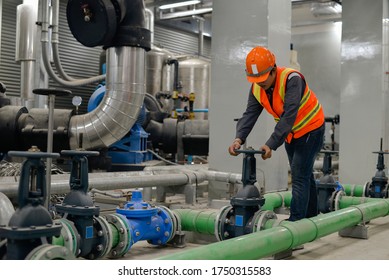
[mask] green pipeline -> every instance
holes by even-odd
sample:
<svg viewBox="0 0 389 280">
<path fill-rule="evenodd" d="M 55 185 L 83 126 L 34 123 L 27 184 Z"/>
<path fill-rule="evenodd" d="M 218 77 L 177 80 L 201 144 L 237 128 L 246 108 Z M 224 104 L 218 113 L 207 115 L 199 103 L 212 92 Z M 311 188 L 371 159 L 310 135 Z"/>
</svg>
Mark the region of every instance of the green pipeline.
<svg viewBox="0 0 389 280">
<path fill-rule="evenodd" d="M 163 257 L 158 259 L 182 260 L 211 259 L 222 260 L 259 259 L 276 254 L 336 232 L 341 230 L 358 224 L 364 222 L 388 215 L 389 211 L 389 200 L 383 199 L 371 199 L 363 200 L 354 198 L 342 197 L 341 200 L 345 202 L 342 206 L 351 205 L 343 209 L 325 214 L 321 214 L 315 217 L 294 222 L 282 221 L 278 226 L 261 231 L 219 242 Z"/>
</svg>

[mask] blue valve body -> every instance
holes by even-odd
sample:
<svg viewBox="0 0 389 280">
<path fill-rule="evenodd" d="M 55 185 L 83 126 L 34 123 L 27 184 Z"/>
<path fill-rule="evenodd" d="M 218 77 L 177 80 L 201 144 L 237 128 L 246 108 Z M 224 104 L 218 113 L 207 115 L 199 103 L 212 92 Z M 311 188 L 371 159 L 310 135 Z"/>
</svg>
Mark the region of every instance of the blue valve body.
<svg viewBox="0 0 389 280">
<path fill-rule="evenodd" d="M 139 191 L 132 191 L 132 199 L 122 208 L 117 208 L 116 212 L 123 215 L 127 218 L 130 225 L 133 243 L 143 240 L 145 240 L 154 245 L 162 245 L 167 243 L 171 238 L 173 234 L 173 222 L 166 210 L 152 206 L 148 203 L 142 200 L 142 193 Z"/>
</svg>

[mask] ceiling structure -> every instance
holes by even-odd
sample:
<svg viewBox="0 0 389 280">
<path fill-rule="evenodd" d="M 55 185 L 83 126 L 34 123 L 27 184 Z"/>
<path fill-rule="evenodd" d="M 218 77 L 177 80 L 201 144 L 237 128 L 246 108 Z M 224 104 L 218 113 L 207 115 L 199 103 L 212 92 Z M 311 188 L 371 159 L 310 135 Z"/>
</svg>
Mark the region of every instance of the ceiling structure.
<svg viewBox="0 0 389 280">
<path fill-rule="evenodd" d="M 204 31 L 205 35 L 211 36 L 212 8 L 212 0 L 197 0 L 193 1 L 183 0 L 145 0 L 146 7 L 154 12 L 155 22 L 161 24 L 196 32 L 197 32 L 199 19 L 204 22 Z M 328 22 L 340 21 L 341 19 L 342 4 L 341 0 L 292 0 L 292 27 L 306 26 L 320 24 Z M 179 6 L 169 8 L 170 3 Z"/>
</svg>

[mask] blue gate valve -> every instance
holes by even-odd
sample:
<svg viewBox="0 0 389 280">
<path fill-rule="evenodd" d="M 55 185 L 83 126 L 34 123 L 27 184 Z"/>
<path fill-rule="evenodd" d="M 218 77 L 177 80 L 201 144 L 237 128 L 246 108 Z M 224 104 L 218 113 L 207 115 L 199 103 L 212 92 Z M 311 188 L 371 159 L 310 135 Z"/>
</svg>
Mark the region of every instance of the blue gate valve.
<svg viewBox="0 0 389 280">
<path fill-rule="evenodd" d="M 117 208 L 116 212 L 123 215 L 127 218 L 130 225 L 133 244 L 141 240 L 147 240 L 150 244 L 157 245 L 164 245 L 174 237 L 177 226 L 177 220 L 174 214 L 167 208 L 162 206 L 158 207 L 153 206 L 143 200 L 141 191 L 136 190 L 132 192 L 132 200 L 125 204 L 124 208 Z"/>
</svg>

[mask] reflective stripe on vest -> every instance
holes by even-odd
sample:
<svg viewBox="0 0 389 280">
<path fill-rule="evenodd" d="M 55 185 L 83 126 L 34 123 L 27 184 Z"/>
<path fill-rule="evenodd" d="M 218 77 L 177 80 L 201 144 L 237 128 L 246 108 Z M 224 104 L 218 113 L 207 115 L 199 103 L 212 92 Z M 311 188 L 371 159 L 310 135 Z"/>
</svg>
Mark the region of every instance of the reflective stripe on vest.
<svg viewBox="0 0 389 280">
<path fill-rule="evenodd" d="M 292 131 L 286 139 L 288 143 L 293 137 L 298 138 L 310 131 L 319 127 L 324 123 L 324 114 L 322 108 L 315 95 L 309 88 L 307 82 L 306 85 L 303 96 L 301 100 L 295 122 L 292 128 Z M 277 76 L 275 86 L 273 92 L 273 103 L 271 107 L 265 91 L 261 87 L 256 84 L 253 84 L 252 92 L 255 97 L 260 103 L 274 118 L 277 123 L 280 119 L 280 116 L 284 113 L 283 109 L 285 94 L 285 87 L 289 73 L 295 72 L 301 75 L 298 71 L 290 68 L 283 68 L 277 67 Z"/>
</svg>

